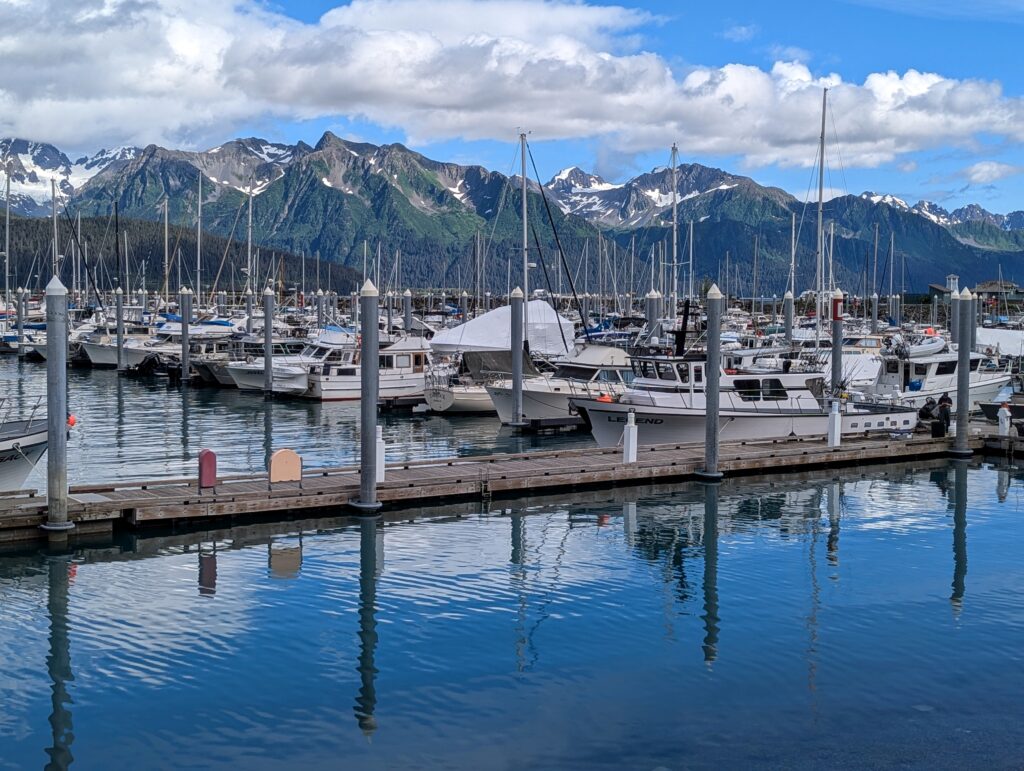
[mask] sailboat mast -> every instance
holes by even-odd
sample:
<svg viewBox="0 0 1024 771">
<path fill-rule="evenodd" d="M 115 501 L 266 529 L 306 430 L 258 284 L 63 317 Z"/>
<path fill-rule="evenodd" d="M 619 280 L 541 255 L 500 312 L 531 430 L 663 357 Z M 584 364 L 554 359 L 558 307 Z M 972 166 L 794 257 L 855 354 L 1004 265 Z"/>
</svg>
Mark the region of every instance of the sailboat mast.
<svg viewBox="0 0 1024 771">
<path fill-rule="evenodd" d="M 874 249 L 873 277 L 872 279 L 872 293 L 877 291 L 877 284 L 878 278 L 877 274 L 878 260 L 879 232 L 879 225 L 876 221 L 875 226 Z"/>
<path fill-rule="evenodd" d="M 692 301 L 696 299 L 696 293 L 694 289 L 694 223 L 690 219 L 688 238 L 689 250 L 688 289 L 687 296 Z"/>
<path fill-rule="evenodd" d="M 169 200 L 165 195 L 164 206 L 164 274 L 163 291 L 164 309 L 167 310 L 169 301 L 169 204 Z"/>
<path fill-rule="evenodd" d="M 795 287 L 795 273 L 796 251 L 796 214 L 792 212 L 791 219 L 791 249 L 788 288 L 795 298 L 796 294 Z"/>
<path fill-rule="evenodd" d="M 677 265 L 678 261 L 678 225 L 677 221 L 678 209 L 677 182 L 677 146 L 674 142 L 671 149 L 671 158 L 672 208 L 672 261 L 669 318 L 674 319 L 677 313 L 678 271 Z"/>
<path fill-rule="evenodd" d="M 520 139 L 522 198 L 521 215 L 522 221 L 523 294 L 524 298 L 524 330 L 523 339 L 528 343 L 528 310 L 530 297 L 528 271 L 529 267 L 528 250 L 528 215 L 527 192 L 527 152 L 526 133 L 520 133 Z"/>
<path fill-rule="evenodd" d="M 825 149 L 825 136 L 827 101 L 827 87 L 823 92 L 820 139 L 819 144 L 819 173 L 816 244 L 816 264 L 818 275 L 818 282 L 816 304 L 817 308 L 816 317 L 816 347 L 821 334 L 821 318 L 825 306 L 824 245 L 823 212 Z"/>
<path fill-rule="evenodd" d="M 55 277 L 59 272 L 58 257 L 58 232 L 57 209 L 56 185 L 55 179 L 51 178 L 52 210 L 53 241 L 52 260 L 52 273 Z"/>
<path fill-rule="evenodd" d="M 253 210 L 253 181 L 250 176 L 250 183 L 248 193 L 247 241 L 247 266 L 246 289 L 255 292 L 256 286 L 252 282 L 253 272 L 254 268 L 252 250 L 252 232 Z"/>
<path fill-rule="evenodd" d="M 11 257 L 10 252 L 10 167 L 9 162 L 5 167 L 5 247 L 4 251 L 5 257 L 4 297 L 6 317 L 6 328 L 10 328 L 10 269 L 10 261 Z"/>
<path fill-rule="evenodd" d="M 201 303 L 201 255 L 202 233 L 202 173 L 200 170 L 198 178 L 197 228 L 196 237 L 197 239 L 196 250 L 196 262 L 195 293 L 197 303 Z"/>
</svg>

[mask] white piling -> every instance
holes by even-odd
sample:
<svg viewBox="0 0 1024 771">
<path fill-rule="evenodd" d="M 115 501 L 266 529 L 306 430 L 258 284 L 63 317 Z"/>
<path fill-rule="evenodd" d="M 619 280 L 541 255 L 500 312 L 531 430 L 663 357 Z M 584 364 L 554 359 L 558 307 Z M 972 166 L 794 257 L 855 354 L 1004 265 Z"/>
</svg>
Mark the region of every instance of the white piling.
<svg viewBox="0 0 1024 771">
<path fill-rule="evenodd" d="M 720 343 L 721 323 L 725 302 L 724 298 L 717 285 L 713 284 L 707 294 L 707 355 L 704 367 L 706 428 L 704 468 L 695 473 L 706 481 L 714 481 L 722 478 L 722 473 L 718 470 L 719 448 L 720 383 L 721 365 L 721 347 Z"/>
<path fill-rule="evenodd" d="M 635 421 L 635 413 L 631 409 L 627 415 L 627 421 L 623 431 L 623 462 L 629 464 L 636 463 L 637 459 L 638 430 Z"/>
</svg>

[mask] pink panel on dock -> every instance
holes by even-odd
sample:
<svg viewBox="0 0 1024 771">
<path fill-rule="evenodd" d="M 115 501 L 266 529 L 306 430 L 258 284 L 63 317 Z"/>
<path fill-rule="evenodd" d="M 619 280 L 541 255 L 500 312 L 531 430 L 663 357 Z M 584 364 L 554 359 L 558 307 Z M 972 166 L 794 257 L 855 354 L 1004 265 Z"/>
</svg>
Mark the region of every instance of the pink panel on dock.
<svg viewBox="0 0 1024 771">
<path fill-rule="evenodd" d="M 216 487 L 217 483 L 217 465 L 216 454 L 212 451 L 208 449 L 201 449 L 198 457 L 199 463 L 199 488 L 203 489 Z"/>
</svg>

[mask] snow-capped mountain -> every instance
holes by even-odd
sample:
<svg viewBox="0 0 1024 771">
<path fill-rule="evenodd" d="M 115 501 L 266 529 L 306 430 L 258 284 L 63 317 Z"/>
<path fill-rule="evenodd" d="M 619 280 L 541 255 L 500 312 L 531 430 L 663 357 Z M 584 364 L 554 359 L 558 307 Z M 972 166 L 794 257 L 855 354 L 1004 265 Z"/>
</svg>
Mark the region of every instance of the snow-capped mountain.
<svg viewBox="0 0 1024 771">
<path fill-rule="evenodd" d="M 0 138 L 0 172 L 7 171 L 10 175 L 11 203 L 13 211 L 23 214 L 34 215 L 47 213 L 50 209 L 54 184 L 58 198 L 66 198 L 71 196 L 94 175 L 108 168 L 119 168 L 137 155 L 139 149 L 129 147 L 112 150 L 102 150 L 91 156 L 84 156 L 73 162 L 62 152 L 51 144 L 39 143 L 17 138 Z M 2 200 L 4 188 L 0 188 L 0 200 Z"/>
<path fill-rule="evenodd" d="M 588 173 L 576 167 L 569 167 L 556 174 L 545 186 L 545 190 L 557 201 L 564 213 L 573 214 L 607 227 L 630 228 L 648 225 L 664 219 L 672 209 L 672 169 L 660 167 L 620 184 L 609 183 L 596 174 Z M 787 195 L 783 191 L 759 186 L 748 178 L 736 176 L 720 170 L 696 164 L 681 164 L 676 169 L 676 203 L 682 217 L 699 220 L 714 216 L 713 207 L 727 204 L 733 206 L 750 196 L 782 206 Z"/>
<path fill-rule="evenodd" d="M 1024 211 L 1015 211 L 1005 215 L 990 212 L 977 204 L 972 204 L 950 211 L 933 202 L 922 200 L 911 207 L 903 200 L 894 196 L 865 192 L 860 197 L 875 204 L 884 204 L 898 209 L 915 213 L 938 225 L 949 228 L 968 223 L 981 223 L 990 225 L 1005 231 L 1024 230 Z"/>
</svg>

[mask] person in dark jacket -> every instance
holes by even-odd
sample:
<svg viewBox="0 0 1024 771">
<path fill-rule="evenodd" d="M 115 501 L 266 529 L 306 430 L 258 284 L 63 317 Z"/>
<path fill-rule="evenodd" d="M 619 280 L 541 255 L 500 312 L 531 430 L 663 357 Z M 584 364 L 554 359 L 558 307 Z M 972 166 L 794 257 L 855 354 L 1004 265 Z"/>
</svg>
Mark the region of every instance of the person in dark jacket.
<svg viewBox="0 0 1024 771">
<path fill-rule="evenodd" d="M 942 420 L 946 430 L 949 430 L 951 419 L 951 412 L 953 404 L 952 400 L 947 391 L 940 396 L 938 401 L 939 417 Z"/>
</svg>

